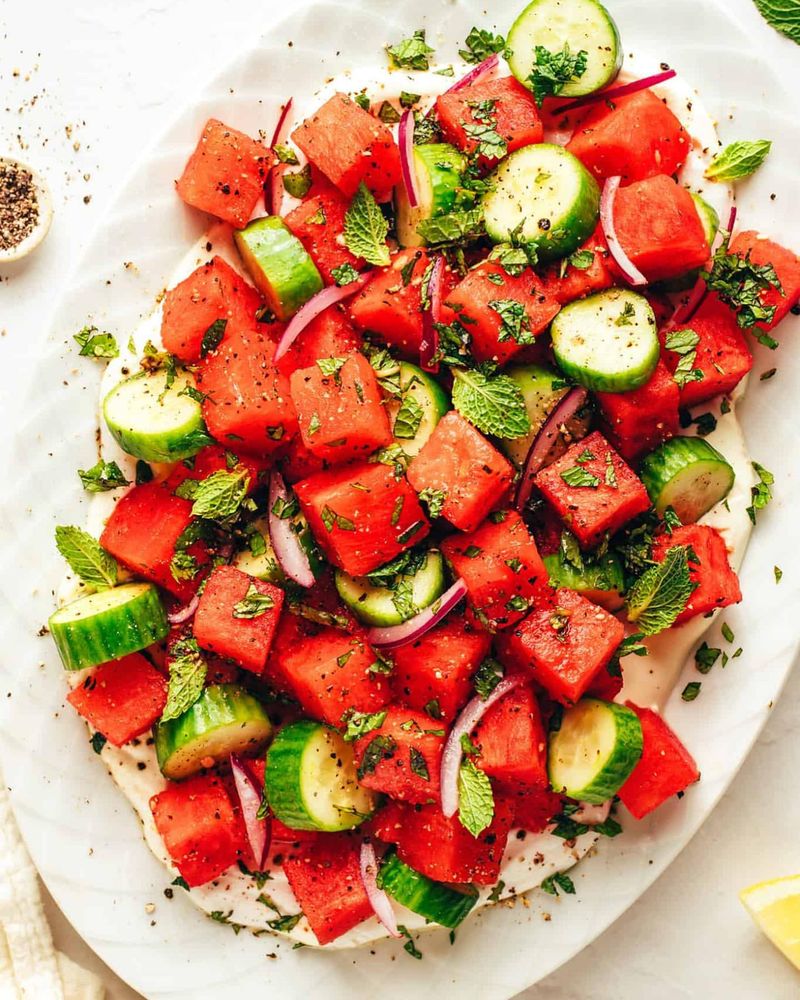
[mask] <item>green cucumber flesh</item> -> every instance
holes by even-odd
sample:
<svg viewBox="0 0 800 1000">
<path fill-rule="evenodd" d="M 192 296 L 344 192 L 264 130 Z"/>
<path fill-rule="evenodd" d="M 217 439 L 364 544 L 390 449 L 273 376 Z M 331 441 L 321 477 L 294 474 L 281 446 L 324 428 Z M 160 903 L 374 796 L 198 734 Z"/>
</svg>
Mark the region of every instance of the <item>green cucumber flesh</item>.
<svg viewBox="0 0 800 1000">
<path fill-rule="evenodd" d="M 390 398 L 385 406 L 392 427 L 395 432 L 394 443 L 399 444 L 406 454 L 413 457 L 418 454 L 427 442 L 439 421 L 451 409 L 449 396 L 436 380 L 415 365 L 405 362 L 400 362 L 400 378 L 401 398 Z M 419 422 L 412 437 L 402 436 L 395 431 L 396 419 L 407 394 L 418 405 L 422 412 Z M 407 432 L 408 424 L 402 430 Z"/>
<path fill-rule="evenodd" d="M 551 734 L 549 741 L 548 762 L 549 781 L 553 789 L 575 799 L 599 805 L 614 796 L 630 775 L 641 756 L 643 744 L 641 724 L 635 712 L 625 706 L 592 698 L 585 698 L 564 712 L 559 730 Z"/>
<path fill-rule="evenodd" d="M 359 784 L 352 743 L 346 743 L 337 731 L 319 722 L 304 720 L 286 726 L 278 732 L 267 753 L 266 760 L 265 785 L 270 807 L 276 817 L 292 829 L 333 832 L 355 828 L 374 812 L 379 797 Z"/>
<path fill-rule="evenodd" d="M 618 29 L 607 10 L 596 0 L 533 0 L 517 18 L 507 36 L 508 63 L 514 76 L 523 84 L 530 87 L 529 81 L 536 59 L 536 46 L 542 46 L 552 52 L 560 52 L 566 43 L 572 55 L 584 50 L 587 54 L 587 68 L 580 77 L 564 86 L 559 96 L 566 98 L 592 93 L 608 85 L 617 75 L 622 65 L 623 55 Z"/>
<path fill-rule="evenodd" d="M 576 250 L 594 231 L 599 217 L 600 192 L 596 181 L 576 157 L 561 146 L 543 143 L 524 147 L 508 155 L 491 175 L 492 187 L 482 198 L 487 234 L 494 243 L 517 241 L 533 245 L 542 260 L 564 257 Z"/>
<path fill-rule="evenodd" d="M 49 619 L 48 626 L 65 668 L 69 670 L 78 670 L 114 660 L 142 649 L 165 638 L 169 628 L 164 607 L 154 585 L 142 583 L 130 583 L 81 597 L 57 610 Z"/>
<path fill-rule="evenodd" d="M 551 324 L 552 345 L 556 361 L 563 372 L 591 391 L 622 392 L 636 389 L 647 383 L 660 357 L 660 348 L 653 311 L 647 299 L 631 290 L 612 288 L 569 304 L 560 311 Z"/>
<path fill-rule="evenodd" d="M 730 493 L 735 477 L 734 469 L 721 453 L 703 438 L 678 436 L 666 441 L 642 459 L 639 473 L 658 514 L 662 516 L 670 506 L 684 524 L 694 523 Z"/>
<path fill-rule="evenodd" d="M 544 556 L 543 561 L 548 573 L 550 586 L 573 590 L 613 613 L 621 610 L 624 604 L 623 596 L 626 588 L 623 567 L 618 557 L 610 551 L 596 563 L 585 566 L 582 571 L 566 561 L 560 553 Z"/>
<path fill-rule="evenodd" d="M 456 928 L 470 912 L 478 900 L 478 891 L 471 885 L 459 886 L 437 882 L 423 875 L 401 861 L 394 851 L 390 851 L 383 859 L 378 875 L 378 886 L 403 906 L 430 921 L 449 928 Z"/>
<path fill-rule="evenodd" d="M 375 626 L 388 626 L 400 624 L 418 612 L 434 603 L 444 592 L 447 586 L 443 557 L 438 550 L 430 550 L 422 567 L 412 576 L 401 576 L 401 580 L 411 585 L 411 607 L 407 613 L 401 613 L 394 601 L 395 591 L 385 587 L 373 586 L 366 577 L 355 578 L 337 569 L 335 575 L 337 591 L 344 602 L 363 624 Z"/>
<path fill-rule="evenodd" d="M 314 262 L 302 244 L 278 216 L 267 216 L 250 222 L 245 228 L 234 232 L 234 240 L 243 262 L 254 283 L 266 298 L 279 320 L 286 320 L 296 313 L 301 306 L 324 287 L 324 282 Z"/>
<path fill-rule="evenodd" d="M 238 551 L 234 556 L 233 565 L 242 572 L 261 580 L 280 585 L 285 582 L 285 576 L 276 557 L 271 541 L 269 530 L 268 517 L 263 517 L 252 523 L 246 539 L 247 547 Z M 262 542 L 255 545 L 257 553 L 254 553 L 249 540 L 259 538 Z M 263 542 L 263 551 L 259 551 L 262 546 Z"/>
<path fill-rule="evenodd" d="M 413 163 L 418 199 L 416 208 L 410 205 L 404 184 L 399 185 L 396 190 L 396 225 L 398 241 L 402 247 L 417 247 L 426 245 L 417 228 L 420 222 L 452 211 L 466 165 L 465 155 L 449 144 L 436 143 L 413 146 Z"/>
<path fill-rule="evenodd" d="M 161 773 L 170 780 L 179 780 L 195 774 L 205 767 L 227 760 L 231 753 L 253 755 L 262 751 L 272 735 L 272 725 L 261 703 L 235 683 L 206 686 L 196 702 L 185 712 L 176 718 L 157 723 L 154 728 L 155 750 Z"/>
<path fill-rule="evenodd" d="M 206 431 L 200 403 L 186 392 L 195 388 L 194 378 L 186 372 L 176 372 L 172 386 L 167 387 L 168 371 L 162 369 L 150 374 L 140 373 L 122 381 L 107 394 L 103 402 L 103 415 L 109 430 L 122 449 L 130 455 L 148 462 L 173 463 L 194 455 L 211 440 Z"/>
<path fill-rule="evenodd" d="M 510 439 L 501 439 L 500 445 L 506 455 L 521 468 L 524 464 L 531 446 L 549 414 L 568 391 L 561 374 L 551 369 L 536 365 L 525 365 L 506 369 L 505 374 L 517 384 L 522 394 L 531 427 L 530 432 L 522 437 Z"/>
</svg>

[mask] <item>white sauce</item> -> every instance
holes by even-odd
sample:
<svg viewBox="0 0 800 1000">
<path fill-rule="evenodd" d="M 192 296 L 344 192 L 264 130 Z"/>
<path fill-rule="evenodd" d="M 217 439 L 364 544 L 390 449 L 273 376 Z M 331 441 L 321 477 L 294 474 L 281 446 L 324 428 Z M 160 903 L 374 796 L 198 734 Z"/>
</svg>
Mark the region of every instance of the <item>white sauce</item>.
<svg viewBox="0 0 800 1000">
<path fill-rule="evenodd" d="M 690 652 L 709 626 L 709 619 L 700 617 L 647 640 L 648 657 L 628 657 L 624 664 L 625 685 L 619 697 L 661 710 Z M 571 867 L 591 850 L 599 837 L 589 831 L 571 846 L 547 832 L 536 835 L 511 832 L 503 863 L 501 900 L 536 887 L 548 876 Z M 257 899 L 263 891 L 284 915 L 295 913 L 298 908 L 281 868 L 277 868 L 262 890 L 236 869 L 229 870 L 218 882 L 190 890 L 190 899 L 204 911 L 232 911 L 229 921 L 262 931 L 277 914 Z M 751 526 L 746 510 L 754 477 L 734 410 L 723 416 L 713 407 L 701 407 L 714 410 L 719 425 L 707 439 L 724 454 L 734 468 L 737 478 L 726 507 L 720 504 L 701 520 L 724 533 L 734 566 L 741 565 Z M 724 224 L 731 201 L 730 187 L 705 182 L 703 172 L 718 143 L 714 125 L 698 101 L 695 93 L 678 79 L 654 88 L 684 124 L 694 141 L 681 175 L 682 182 L 705 197 L 717 209 Z M 111 775 L 138 814 L 148 847 L 168 868 L 173 869 L 154 824 L 149 799 L 165 787 L 152 747 L 143 740 L 119 749 L 106 745 L 101 753 Z M 374 102 L 397 96 L 402 89 L 436 95 L 447 89 L 453 80 L 433 73 L 392 72 L 377 80 L 364 72 L 352 72 L 333 80 L 315 94 L 296 101 L 296 121 L 300 121 L 338 89 L 354 94 L 365 88 Z M 148 340 L 160 348 L 161 305 L 133 332 L 132 351 L 122 344 L 120 357 L 109 362 L 101 384 L 101 398 L 127 374 L 138 369 L 138 360 Z M 242 268 L 227 226 L 218 223 L 187 253 L 170 280 L 171 287 L 216 253 L 241 272 Z M 92 496 L 87 527 L 92 534 L 99 535 L 116 501 L 124 494 L 124 489 Z M 326 947 L 346 949 L 385 937 L 385 930 L 372 918 Z M 135 461 L 123 452 L 101 425 L 100 449 L 103 459 L 116 461 L 131 481 L 135 473 Z M 399 921 L 414 931 L 430 926 L 420 917 L 395 903 Z M 287 937 L 314 946 L 317 941 L 304 918 Z M 82 586 L 68 575 L 59 591 L 60 603 L 76 597 Z M 642 63 L 638 71 L 620 75 L 641 76 L 652 71 L 652 63 Z M 482 890 L 478 906 L 487 905 L 491 887 Z M 84 673 L 69 675 L 70 683 L 81 683 Z M 279 852 L 287 845 L 275 844 L 272 853 Z M 628 59 L 628 71 L 635 61 Z"/>
</svg>

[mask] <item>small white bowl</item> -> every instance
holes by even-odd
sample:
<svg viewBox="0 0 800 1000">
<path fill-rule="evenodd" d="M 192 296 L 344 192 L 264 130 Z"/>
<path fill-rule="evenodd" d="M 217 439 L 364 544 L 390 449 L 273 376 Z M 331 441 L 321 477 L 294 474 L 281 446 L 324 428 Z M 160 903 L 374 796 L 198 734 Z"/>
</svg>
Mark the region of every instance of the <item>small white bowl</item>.
<svg viewBox="0 0 800 1000">
<path fill-rule="evenodd" d="M 40 175 L 26 164 L 21 161 L 5 157 L 0 157 L 0 165 L 12 165 L 28 171 L 32 176 L 38 204 L 39 216 L 37 224 L 28 236 L 19 243 L 7 249 L 0 249 L 0 266 L 4 263 L 21 260 L 38 247 L 48 233 L 51 224 L 53 213 L 52 200 L 48 186 Z"/>
</svg>

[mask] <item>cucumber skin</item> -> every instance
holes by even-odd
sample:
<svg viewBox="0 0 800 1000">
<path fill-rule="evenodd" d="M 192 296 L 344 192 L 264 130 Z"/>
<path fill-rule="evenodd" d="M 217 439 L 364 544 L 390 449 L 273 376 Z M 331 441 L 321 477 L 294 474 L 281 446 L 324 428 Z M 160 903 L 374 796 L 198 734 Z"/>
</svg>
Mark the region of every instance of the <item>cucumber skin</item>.
<svg viewBox="0 0 800 1000">
<path fill-rule="evenodd" d="M 324 832 L 338 832 L 358 827 L 367 817 L 340 813 L 340 824 L 324 826 L 312 819 L 306 807 L 302 789 L 303 755 L 308 741 L 321 728 L 331 728 L 310 720 L 303 720 L 284 727 L 277 734 L 266 755 L 265 790 L 273 814 L 285 825 L 293 829 Z"/>
<path fill-rule="evenodd" d="M 419 202 L 416 208 L 411 208 L 404 185 L 398 185 L 395 202 L 398 241 L 403 248 L 424 247 L 425 243 L 415 228 L 424 219 L 434 218 L 452 211 L 467 161 L 465 155 L 451 145 L 444 143 L 414 145 L 413 158 L 413 168 L 417 177 L 424 171 L 428 183 L 418 184 L 420 196 L 424 185 L 426 194 L 430 194 L 431 205 L 426 209 Z M 447 163 L 452 165 L 452 170 L 442 170 L 436 163 Z"/>
<path fill-rule="evenodd" d="M 697 462 L 715 466 L 720 470 L 727 469 L 729 474 L 727 489 L 704 506 L 689 510 L 683 506 L 680 511 L 673 501 L 671 505 L 683 523 L 691 523 L 699 519 L 728 494 L 735 481 L 735 472 L 723 455 L 704 439 L 696 437 L 676 436 L 664 442 L 641 460 L 639 475 L 660 517 L 670 504 L 661 502 L 661 498 L 676 476 L 688 470 Z"/>
<path fill-rule="evenodd" d="M 431 435 L 436 425 L 451 409 L 451 401 L 449 395 L 436 380 L 417 366 L 407 362 L 400 362 L 400 381 L 401 391 L 405 391 L 412 379 L 416 378 L 424 388 L 430 404 L 430 414 L 433 418 L 433 423 L 429 427 L 428 412 L 423 404 L 423 416 L 416 434 L 412 439 L 393 437 L 393 443 L 399 444 L 408 455 L 413 456 L 419 453 Z M 390 401 L 387 410 L 393 429 L 395 417 L 400 405 L 392 406 Z"/>
<path fill-rule="evenodd" d="M 267 216 L 252 221 L 243 229 L 234 231 L 234 241 L 245 265 L 257 288 L 264 294 L 279 319 L 286 320 L 296 313 L 303 304 L 324 288 L 324 282 L 312 259 L 301 243 L 290 231 L 278 216 Z"/>
<path fill-rule="evenodd" d="M 262 742 L 246 746 L 237 745 L 226 750 L 219 760 L 227 759 L 231 752 L 246 753 L 259 752 L 269 739 L 272 729 L 271 723 L 260 702 L 237 684 L 222 684 L 206 687 L 196 702 L 185 712 L 176 718 L 157 723 L 154 729 L 155 750 L 159 768 L 165 777 L 176 780 L 187 777 L 202 769 L 198 759 L 198 767 L 191 771 L 173 772 L 169 766 L 170 759 L 188 744 L 224 727 L 255 721 L 263 723 L 266 733 Z"/>
<path fill-rule="evenodd" d="M 624 604 L 623 596 L 626 589 L 625 575 L 621 563 L 617 557 L 610 553 L 606 556 L 605 565 L 588 568 L 586 575 L 582 575 L 578 570 L 564 562 L 558 554 L 544 556 L 543 561 L 549 576 L 549 581 L 551 586 L 573 590 L 585 596 L 613 613 L 621 610 Z M 601 587 L 604 582 L 611 586 Z"/>
<path fill-rule="evenodd" d="M 656 331 L 655 319 L 653 318 L 652 330 L 653 334 L 650 352 L 643 364 L 630 373 L 611 374 L 593 369 L 574 363 L 557 347 L 558 333 L 560 325 L 573 308 L 584 307 L 593 300 L 605 296 L 608 292 L 601 292 L 569 304 L 555 317 L 551 326 L 552 348 L 556 362 L 563 372 L 579 384 L 594 392 L 607 392 L 616 393 L 630 391 L 640 388 L 648 382 L 658 363 L 660 356 L 660 345 Z M 619 291 L 617 288 L 609 291 Z"/>
<path fill-rule="evenodd" d="M 584 697 L 577 705 L 592 701 L 606 706 L 614 715 L 616 733 L 615 747 L 602 769 L 602 780 L 596 778 L 581 788 L 568 788 L 559 783 L 554 771 L 554 759 L 557 755 L 555 750 L 560 730 L 551 734 L 548 749 L 548 775 L 551 786 L 555 791 L 562 792 L 569 797 L 592 804 L 602 804 L 614 795 L 629 777 L 641 757 L 643 746 L 642 728 L 638 716 L 626 706 Z"/>
<path fill-rule="evenodd" d="M 613 36 L 616 53 L 614 62 L 606 78 L 598 84 L 588 87 L 582 82 L 582 78 L 566 85 L 558 96 L 563 99 L 581 96 L 603 88 L 615 79 L 623 65 L 623 53 L 621 39 L 617 25 L 605 7 L 598 3 L 592 5 L 601 9 L 604 15 Z M 530 69 L 527 74 L 514 58 L 513 41 L 515 31 L 523 27 L 526 16 L 531 9 L 539 5 L 539 0 L 533 0 L 517 17 L 509 30 L 507 37 L 507 48 L 511 51 L 507 60 L 512 73 L 521 84 L 528 86 L 527 79 L 530 74 Z"/>
<path fill-rule="evenodd" d="M 335 579 L 336 590 L 342 600 L 362 624 L 382 627 L 400 624 L 407 619 L 402 618 L 392 604 L 392 610 L 388 614 L 381 613 L 379 608 L 370 611 L 370 599 L 363 601 L 353 599 L 347 589 L 348 584 L 353 583 L 358 590 L 359 586 L 354 578 L 336 568 Z M 427 604 L 415 605 L 419 611 L 433 604 L 447 588 L 444 558 L 438 550 L 431 550 L 428 554 L 429 563 L 434 560 L 439 567 L 438 580 L 433 583 L 433 593 Z M 418 573 L 434 572 L 435 575 L 436 566 L 425 565 Z M 372 588 L 376 590 L 380 590 L 388 593 L 388 588 Z"/>
<path fill-rule="evenodd" d="M 454 929 L 465 919 L 478 900 L 478 892 L 472 887 L 462 892 L 446 884 L 437 882 L 423 875 L 401 861 L 395 852 L 391 851 L 384 858 L 377 877 L 378 886 L 402 905 L 428 920 L 449 928 Z"/>
<path fill-rule="evenodd" d="M 134 613 L 125 605 L 115 607 L 107 612 L 73 622 L 61 622 L 56 619 L 60 613 L 84 600 L 79 598 L 53 614 L 47 624 L 65 669 L 78 670 L 99 665 L 140 650 L 165 638 L 169 630 L 166 613 L 155 586 L 145 585 L 140 598 L 135 600 Z M 103 617 L 109 617 L 109 622 L 96 621 Z M 132 584 L 123 586 L 137 587 L 142 585 Z"/>
<path fill-rule="evenodd" d="M 514 438 L 500 439 L 500 446 L 504 453 L 519 467 L 523 466 L 531 445 L 549 414 L 569 390 L 568 386 L 558 389 L 552 389 L 552 383 L 562 378 L 560 374 L 554 370 L 537 365 L 528 365 L 507 368 L 504 373 L 518 385 L 522 393 L 532 430 L 523 438 Z"/>
<path fill-rule="evenodd" d="M 541 143 L 516 150 L 506 157 L 490 176 L 494 179 L 496 188 L 502 182 L 503 172 L 513 167 L 514 160 L 522 154 L 529 155 L 529 151 L 552 149 L 573 161 L 572 167 L 579 173 L 581 184 L 571 212 L 560 220 L 552 220 L 549 230 L 539 231 L 525 240 L 537 249 L 540 261 L 544 262 L 565 257 L 577 250 L 595 230 L 599 218 L 600 190 L 595 179 L 577 158 L 562 147 L 546 143 Z M 487 208 L 497 189 L 484 195 L 482 201 L 484 207 L 486 231 L 490 239 L 495 243 L 508 242 L 511 234 L 507 227 L 494 225 Z"/>
</svg>

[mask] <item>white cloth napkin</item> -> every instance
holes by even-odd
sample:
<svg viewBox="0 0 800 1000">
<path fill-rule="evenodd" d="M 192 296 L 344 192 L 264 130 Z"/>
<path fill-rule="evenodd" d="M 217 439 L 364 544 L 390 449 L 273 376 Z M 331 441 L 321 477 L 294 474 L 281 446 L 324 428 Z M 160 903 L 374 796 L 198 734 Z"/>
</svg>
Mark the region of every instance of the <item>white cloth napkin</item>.
<svg viewBox="0 0 800 1000">
<path fill-rule="evenodd" d="M 0 772 L 0 999 L 5 1000 L 104 1000 L 105 988 L 97 977 L 55 950 L 50 929 L 44 914 L 37 874 L 19 833 L 10 805 L 9 795 Z"/>
</svg>

